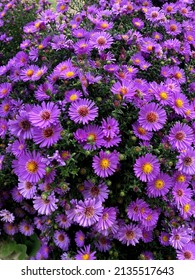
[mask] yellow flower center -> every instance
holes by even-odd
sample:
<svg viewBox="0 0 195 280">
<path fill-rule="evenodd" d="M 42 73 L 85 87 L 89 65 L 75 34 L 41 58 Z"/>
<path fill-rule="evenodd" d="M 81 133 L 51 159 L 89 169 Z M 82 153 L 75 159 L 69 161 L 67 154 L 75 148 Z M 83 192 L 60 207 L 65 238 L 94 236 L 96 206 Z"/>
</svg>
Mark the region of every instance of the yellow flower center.
<svg viewBox="0 0 195 280">
<path fill-rule="evenodd" d="M 164 186 L 165 185 L 163 180 L 159 179 L 155 181 L 155 187 L 159 190 L 161 190 Z"/>
<path fill-rule="evenodd" d="M 39 50 L 43 49 L 43 45 L 41 43 L 38 47 Z"/>
<path fill-rule="evenodd" d="M 83 235 L 82 237 L 81 235 L 79 238 L 80 241 L 83 241 L 84 239 Z"/>
<path fill-rule="evenodd" d="M 128 70 L 128 72 L 132 73 L 133 72 L 133 68 L 131 67 L 129 67 Z"/>
<path fill-rule="evenodd" d="M 175 103 L 176 107 L 181 108 L 183 107 L 183 103 L 185 103 L 180 99 L 179 98 L 175 100 Z"/>
<path fill-rule="evenodd" d="M 138 59 L 135 59 L 135 63 L 139 64 L 140 63 L 140 59 L 136 58 Z"/>
<path fill-rule="evenodd" d="M 102 23 L 101 26 L 103 28 L 107 28 L 108 26 L 108 24 L 106 23 Z"/>
<path fill-rule="evenodd" d="M 167 100 L 168 96 L 166 92 L 162 91 L 160 94 L 160 98 L 163 100 Z"/>
<path fill-rule="evenodd" d="M 182 74 L 180 72 L 176 72 L 178 73 L 175 73 L 174 77 L 177 79 L 181 79 L 182 78 Z"/>
<path fill-rule="evenodd" d="M 162 239 L 165 243 L 166 242 L 168 241 L 168 237 L 166 235 L 162 237 Z"/>
<path fill-rule="evenodd" d="M 109 168 L 110 164 L 110 161 L 108 159 L 104 158 L 100 161 L 100 165 L 102 169 L 106 169 Z"/>
<path fill-rule="evenodd" d="M 5 104 L 3 107 L 4 112 L 8 112 L 10 108 L 9 104 Z"/>
<path fill-rule="evenodd" d="M 74 76 L 76 74 L 72 71 L 68 71 L 66 74 L 67 77 L 69 78 Z"/>
<path fill-rule="evenodd" d="M 28 171 L 28 172 L 32 173 L 36 173 L 38 169 L 38 165 L 36 161 L 32 160 L 30 161 L 28 161 L 26 165 L 26 167 Z"/>
<path fill-rule="evenodd" d="M 183 209 L 185 213 L 189 212 L 190 208 L 190 203 L 189 205 L 188 203 L 184 205 Z"/>
<path fill-rule="evenodd" d="M 126 95 L 128 93 L 128 89 L 125 87 L 121 87 L 120 92 L 122 95 Z"/>
<path fill-rule="evenodd" d="M 70 101 L 74 101 L 78 99 L 76 98 L 78 98 L 76 94 L 72 94 L 70 97 Z"/>
<path fill-rule="evenodd" d="M 3 95 L 7 94 L 8 90 L 9 89 L 3 89 L 2 92 Z"/>
<path fill-rule="evenodd" d="M 185 176 L 183 175 L 179 175 L 176 180 L 179 182 L 185 182 Z"/>
<path fill-rule="evenodd" d="M 83 260 L 89 260 L 90 259 L 90 255 L 88 254 L 84 254 L 82 257 Z"/>
<path fill-rule="evenodd" d="M 138 127 L 137 130 L 140 135 L 145 135 L 146 134 L 146 130 L 142 127 Z"/>
<path fill-rule="evenodd" d="M 28 77 L 32 77 L 32 76 L 34 73 L 34 71 L 30 69 L 26 72 L 26 74 Z"/>
<path fill-rule="evenodd" d="M 150 163 L 145 163 L 144 165 L 143 163 L 142 170 L 145 174 L 150 174 L 152 172 L 153 168 L 152 164 Z"/>
<path fill-rule="evenodd" d="M 149 45 L 147 48 L 148 51 L 152 51 L 153 50 L 153 46 Z"/>
<path fill-rule="evenodd" d="M 61 11 L 64 11 L 66 7 L 65 5 L 61 5 L 60 8 Z"/>
</svg>

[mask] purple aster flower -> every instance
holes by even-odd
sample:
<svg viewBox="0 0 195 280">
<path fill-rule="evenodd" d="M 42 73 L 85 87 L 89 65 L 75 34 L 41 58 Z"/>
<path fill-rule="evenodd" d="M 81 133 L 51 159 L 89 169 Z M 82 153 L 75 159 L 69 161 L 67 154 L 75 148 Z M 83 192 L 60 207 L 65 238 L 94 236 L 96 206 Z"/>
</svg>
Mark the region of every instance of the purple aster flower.
<svg viewBox="0 0 195 280">
<path fill-rule="evenodd" d="M 39 67 L 35 65 L 30 65 L 32 66 L 29 66 L 25 68 L 22 70 L 21 71 L 20 75 L 20 79 L 25 82 L 28 81 L 32 81 L 32 79 L 34 75 L 39 69 Z"/>
<path fill-rule="evenodd" d="M 81 98 L 82 96 L 82 92 L 78 90 L 73 89 L 73 90 L 66 91 L 65 94 L 65 98 L 66 102 L 73 102 Z"/>
<path fill-rule="evenodd" d="M 166 232 L 162 231 L 159 237 L 159 239 L 160 243 L 164 246 L 168 246 L 171 244 L 169 242 L 170 234 Z"/>
<path fill-rule="evenodd" d="M 3 231 L 4 230 L 6 234 L 13 236 L 14 235 L 18 232 L 18 228 L 16 224 L 15 226 L 13 223 L 6 222 L 8 223 L 4 223 L 3 227 Z"/>
<path fill-rule="evenodd" d="M 55 91 L 54 88 L 52 84 L 48 82 L 46 82 L 38 86 L 37 90 L 35 90 L 35 98 L 39 101 L 47 100 L 50 99 L 50 95 L 52 95 L 56 93 L 56 89 Z"/>
<path fill-rule="evenodd" d="M 11 134 L 22 139 L 31 139 L 33 135 L 33 128 L 29 119 L 29 114 L 25 111 L 20 111 L 19 116 L 18 114 L 14 120 L 9 120 L 8 124 Z"/>
<path fill-rule="evenodd" d="M 86 245 L 88 246 L 84 246 L 84 248 L 79 250 L 78 252 L 77 250 L 77 255 L 75 257 L 76 260 L 94 260 L 97 258 L 95 257 L 96 251 L 92 252 L 91 251 L 90 245 Z"/>
<path fill-rule="evenodd" d="M 187 220 L 193 216 L 195 216 L 195 204 L 194 200 L 190 200 L 189 202 L 185 203 L 185 204 L 178 207 L 180 212 L 180 216 L 181 215 L 183 219 Z"/>
<path fill-rule="evenodd" d="M 67 37 L 63 34 L 59 34 L 61 35 L 54 35 L 52 39 L 51 45 L 52 49 L 57 50 L 57 51 L 63 49 L 69 48 L 70 43 L 71 45 L 71 40 L 67 40 Z"/>
<path fill-rule="evenodd" d="M 172 180 L 170 176 L 167 174 L 162 172 L 152 181 L 147 183 L 147 195 L 150 197 L 157 197 L 166 195 L 169 191 L 169 190 L 172 185 Z"/>
<path fill-rule="evenodd" d="M 26 181 L 21 181 L 23 182 L 19 182 L 18 186 L 18 190 L 23 197 L 27 199 L 29 199 L 33 198 L 36 192 L 36 187 L 33 183 Z"/>
<path fill-rule="evenodd" d="M 135 122 L 132 126 L 134 134 L 140 139 L 143 140 L 150 141 L 151 137 L 152 139 L 153 133 L 154 132 L 150 132 L 148 131 L 139 124 L 139 122 Z"/>
<path fill-rule="evenodd" d="M 188 184 L 184 183 L 182 184 L 176 183 L 172 190 L 172 194 L 174 199 L 174 201 L 179 208 L 180 205 L 183 206 L 188 203 L 190 202 L 192 196 L 192 192 L 190 188 L 188 188 Z"/>
<path fill-rule="evenodd" d="M 98 156 L 97 155 L 93 157 L 93 161 L 92 165 L 95 173 L 99 176 L 103 178 L 107 177 L 111 175 L 117 170 L 117 166 L 119 162 L 119 153 L 115 151 L 110 153 L 107 153 L 101 150 Z"/>
<path fill-rule="evenodd" d="M 22 221 L 19 225 L 19 231 L 26 236 L 30 236 L 33 235 L 34 231 L 34 228 L 31 223 L 26 221 Z"/>
<path fill-rule="evenodd" d="M 58 214 L 55 218 L 56 223 L 60 226 L 59 227 L 63 228 L 64 229 L 68 229 L 71 225 L 71 223 L 66 214 Z"/>
<path fill-rule="evenodd" d="M 183 151 L 185 152 L 181 152 L 179 156 L 177 156 L 178 161 L 177 161 L 176 165 L 176 169 L 181 172 L 188 175 L 194 175 L 195 173 L 195 151 L 193 149 L 189 148 L 190 149 Z"/>
<path fill-rule="evenodd" d="M 15 167 L 14 170 L 16 173 L 20 178 L 20 179 L 28 181 L 32 183 L 36 183 L 37 182 L 42 178 L 43 178 L 46 172 L 45 169 L 46 166 L 44 162 L 43 163 L 43 159 L 40 154 L 34 151 L 31 153 L 29 152 L 25 154 L 20 158 L 18 160 L 18 166 Z"/>
<path fill-rule="evenodd" d="M 6 117 L 10 114 L 8 113 L 11 113 L 12 107 L 11 100 L 9 99 L 5 99 L 1 102 L 0 107 L 0 114 L 2 117 Z"/>
<path fill-rule="evenodd" d="M 100 32 L 96 32 L 92 34 L 89 42 L 90 44 L 93 48 L 97 48 L 100 51 L 110 48 L 111 44 L 113 43 L 113 39 L 109 33 L 102 31 Z"/>
<path fill-rule="evenodd" d="M 144 243 L 148 243 L 152 241 L 153 241 L 153 230 L 146 230 L 145 228 L 143 229 L 142 230 L 142 235 L 141 239 L 142 239 Z"/>
<path fill-rule="evenodd" d="M 175 111 L 176 113 L 180 115 L 185 116 L 185 108 L 189 107 L 189 101 L 186 96 L 185 94 L 181 93 L 174 93 L 173 95 L 171 106 Z"/>
<path fill-rule="evenodd" d="M 178 22 L 174 20 L 170 20 L 169 22 L 165 24 L 165 27 L 166 31 L 169 35 L 173 35 L 175 36 L 179 34 L 180 32 L 181 34 L 181 24 Z"/>
<path fill-rule="evenodd" d="M 118 240 L 122 242 L 122 244 L 126 244 L 127 246 L 131 245 L 135 246 L 137 242 L 138 244 L 139 242 L 139 240 L 142 236 L 142 231 L 138 226 L 131 224 L 127 225 L 125 225 L 120 228 L 118 234 Z"/>
<path fill-rule="evenodd" d="M 53 193 L 46 198 L 42 198 L 44 197 L 38 196 L 34 197 L 33 202 L 34 209 L 38 211 L 39 214 L 45 215 L 49 215 L 57 209 L 58 207 L 57 205 L 58 199 L 56 199 Z"/>
<path fill-rule="evenodd" d="M 12 199 L 17 202 L 19 203 L 23 201 L 23 197 L 21 193 L 20 192 L 17 187 L 14 187 L 11 191 Z"/>
<path fill-rule="evenodd" d="M 117 120 L 116 120 L 112 117 L 108 117 L 107 119 L 103 119 L 101 127 L 102 127 L 103 132 L 106 137 L 110 137 L 112 138 L 118 134 L 119 132 L 119 124 Z"/>
<path fill-rule="evenodd" d="M 76 101 L 71 103 L 69 110 L 69 115 L 71 119 L 72 120 L 76 123 L 79 123 L 86 124 L 90 121 L 94 120 L 98 115 L 98 109 L 93 101 L 86 99 L 80 99 Z"/>
<path fill-rule="evenodd" d="M 80 229 L 77 233 L 76 231 L 75 237 L 75 241 L 77 246 L 79 247 L 83 247 L 85 242 L 85 235 Z"/>
<path fill-rule="evenodd" d="M 136 199 L 136 201 L 131 202 L 127 208 L 127 214 L 129 218 L 130 219 L 134 221 L 139 221 L 141 220 L 143 215 L 149 208 L 148 204 L 142 199 Z"/>
<path fill-rule="evenodd" d="M 180 260 L 195 260 L 195 246 L 194 242 L 190 242 L 186 244 L 181 248 L 177 250 L 176 249 L 177 259 Z"/>
<path fill-rule="evenodd" d="M 122 98 L 129 100 L 133 100 L 132 99 L 136 92 L 135 91 L 135 87 L 133 82 L 128 79 L 124 79 L 121 81 L 116 82 L 112 87 L 111 90 L 114 94 L 117 94 L 121 96 L 121 98 Z"/>
<path fill-rule="evenodd" d="M 146 182 L 150 182 L 154 180 L 160 172 L 160 165 L 158 160 L 157 157 L 151 154 L 146 154 L 146 155 L 141 157 L 137 159 L 135 164 L 134 166 L 134 170 L 136 177 L 138 177 L 141 181 Z"/>
<path fill-rule="evenodd" d="M 187 243 L 191 241 L 192 237 L 189 234 L 185 227 L 180 227 L 176 229 L 172 229 L 172 232 L 170 233 L 170 237 L 169 239 L 170 245 L 174 247 L 176 249 L 182 249 Z"/>
<path fill-rule="evenodd" d="M 84 149 L 89 150 L 94 150 L 102 146 L 103 144 L 103 135 L 102 130 L 99 126 L 95 125 L 88 125 L 83 128 L 83 132 L 81 132 L 81 135 L 85 135 L 86 139 L 85 137 L 85 141 L 83 141 L 84 139 L 82 139 L 81 143 Z M 78 129 L 75 134 L 77 140 L 77 135 L 80 134 L 80 129 Z"/>
<path fill-rule="evenodd" d="M 92 49 L 92 47 L 89 42 L 90 41 L 84 40 L 86 39 L 82 39 L 78 41 L 74 46 L 75 53 L 78 55 L 89 55 Z"/>
<path fill-rule="evenodd" d="M 61 138 L 61 134 L 62 128 L 60 124 L 61 123 L 56 123 L 55 125 L 51 125 L 46 127 L 47 128 L 42 128 L 36 127 L 34 130 L 34 132 L 33 139 L 36 144 L 39 144 L 39 147 L 49 147 L 57 143 L 60 138 Z"/>
<path fill-rule="evenodd" d="M 110 238 L 102 235 L 103 236 L 98 236 L 98 240 L 95 243 L 96 248 L 101 252 L 105 252 L 110 250 L 111 248 L 112 247 Z"/>
<path fill-rule="evenodd" d="M 95 184 L 90 181 L 85 181 L 84 184 L 84 189 L 82 193 L 85 199 L 92 198 L 90 199 L 96 198 L 94 199 L 101 201 L 99 202 L 104 202 L 108 197 L 108 195 L 109 191 L 107 186 L 102 180 L 99 184 Z"/>
<path fill-rule="evenodd" d="M 141 218 L 141 223 L 143 227 L 148 229 L 153 228 L 155 227 L 158 221 L 159 215 L 158 211 L 153 210 L 149 209 L 143 213 L 142 220 Z"/>
<path fill-rule="evenodd" d="M 12 89 L 12 87 L 11 83 L 3 83 L 1 84 L 0 85 L 0 98 L 4 98 L 8 96 L 10 93 Z"/>
<path fill-rule="evenodd" d="M 99 220 L 95 226 L 95 227 L 97 230 L 98 231 L 103 231 L 108 229 L 112 227 L 116 220 L 116 209 L 114 207 L 110 207 L 108 208 L 104 208 L 101 216 L 99 219 Z"/>
<path fill-rule="evenodd" d="M 166 114 L 165 110 L 160 107 L 155 103 L 151 103 L 144 106 L 140 109 L 138 121 L 142 127 L 149 131 L 156 131 L 161 129 L 165 123 L 166 121 Z"/>
<path fill-rule="evenodd" d="M 18 158 L 23 155 L 25 154 L 26 150 L 26 145 L 25 141 L 21 140 L 15 140 L 11 146 L 12 153 Z"/>
<path fill-rule="evenodd" d="M 75 213 L 76 215 L 74 220 L 81 226 L 86 227 L 90 226 L 96 223 L 99 219 L 102 213 L 103 209 L 101 201 L 96 201 L 96 199 L 86 199 L 83 201 L 78 201 L 75 208 Z"/>
<path fill-rule="evenodd" d="M 55 244 L 60 248 L 65 251 L 67 251 L 69 247 L 70 243 L 70 240 L 67 234 L 63 231 L 60 231 L 58 230 L 54 232 L 54 236 L 53 239 Z"/>
<path fill-rule="evenodd" d="M 183 150 L 189 147 L 192 143 L 194 139 L 194 134 L 192 129 L 187 124 L 183 124 L 179 122 L 176 122 L 174 126 L 171 128 L 168 140 L 169 140 L 169 142 L 172 146 L 172 147 L 177 149 L 179 150 Z"/>
<path fill-rule="evenodd" d="M 58 118 L 60 114 L 60 110 L 59 110 L 57 105 L 56 104 L 52 102 L 48 102 L 48 103 L 43 102 L 41 106 L 34 106 L 30 112 L 29 113 L 29 118 L 33 125 L 38 127 L 45 128 L 50 125 L 58 122 Z"/>
<path fill-rule="evenodd" d="M 15 216 L 9 211 L 5 209 L 1 210 L 0 211 L 0 218 L 2 222 L 7 222 L 5 223 L 9 222 L 7 223 L 13 223 L 14 219 L 15 221 Z"/>
</svg>

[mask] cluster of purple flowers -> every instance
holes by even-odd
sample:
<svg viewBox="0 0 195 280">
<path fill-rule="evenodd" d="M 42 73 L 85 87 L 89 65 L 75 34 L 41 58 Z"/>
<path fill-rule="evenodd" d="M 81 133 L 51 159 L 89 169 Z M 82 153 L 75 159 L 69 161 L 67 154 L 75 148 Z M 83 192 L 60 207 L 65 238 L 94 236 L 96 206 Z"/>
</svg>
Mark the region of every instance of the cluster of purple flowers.
<svg viewBox="0 0 195 280">
<path fill-rule="evenodd" d="M 0 199 L 0 222 L 1 234 L 13 236 L 18 233 L 29 237 L 36 233 L 42 243 L 34 259 L 48 259 L 53 258 L 90 260 L 103 257 L 106 252 L 112 258 L 127 258 L 154 259 L 159 257 L 153 244 L 157 244 L 166 259 L 174 258 L 190 260 L 195 259 L 195 85 L 195 31 L 195 12 L 192 0 L 167 2 L 162 0 L 160 7 L 154 6 L 151 0 L 131 0 L 115 1 L 101 0 L 96 4 L 84 6 L 83 10 L 70 17 L 69 10 L 69 0 L 58 0 L 56 10 L 50 9 L 48 3 L 42 0 L 38 8 L 36 20 L 25 25 L 23 29 L 23 38 L 19 52 L 9 60 L 6 65 L 0 65 L 0 136 L 1 140 L 0 167 L 4 185 Z M 18 0 L 4 1 L 0 5 L 0 27 L 6 24 L 6 10 L 17 5 Z M 139 243 L 144 245 L 135 256 L 134 248 Z"/>
</svg>

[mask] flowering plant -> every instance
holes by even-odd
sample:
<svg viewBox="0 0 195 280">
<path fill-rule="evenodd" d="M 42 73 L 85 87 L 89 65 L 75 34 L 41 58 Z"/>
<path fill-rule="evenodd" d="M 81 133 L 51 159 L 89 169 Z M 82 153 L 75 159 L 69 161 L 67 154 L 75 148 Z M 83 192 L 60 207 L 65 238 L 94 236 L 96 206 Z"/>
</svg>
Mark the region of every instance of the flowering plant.
<svg viewBox="0 0 195 280">
<path fill-rule="evenodd" d="M 40 243 L 38 250 L 30 259 L 195 259 L 195 245 L 194 241 L 195 227 L 195 150 L 194 145 L 195 121 L 195 85 L 194 81 L 195 34 L 193 28 L 195 21 L 193 0 L 179 0 L 168 3 L 162 1 L 159 6 L 154 6 L 152 1 L 129 0 L 115 1 L 100 0 L 95 4 L 84 5 L 82 10 L 71 17 L 70 12 L 70 0 L 58 0 L 55 11 L 49 8 L 48 2 L 42 0 L 39 4 L 36 19 L 24 25 L 23 32 L 23 40 L 17 53 L 0 67 L 0 98 L 1 174 L 0 217 L 3 237 L 12 236 L 15 241 L 20 242 L 22 236 L 26 236 L 27 243 L 35 237 Z M 0 8 L 4 11 L 8 1 L 4 1 Z"/>
</svg>

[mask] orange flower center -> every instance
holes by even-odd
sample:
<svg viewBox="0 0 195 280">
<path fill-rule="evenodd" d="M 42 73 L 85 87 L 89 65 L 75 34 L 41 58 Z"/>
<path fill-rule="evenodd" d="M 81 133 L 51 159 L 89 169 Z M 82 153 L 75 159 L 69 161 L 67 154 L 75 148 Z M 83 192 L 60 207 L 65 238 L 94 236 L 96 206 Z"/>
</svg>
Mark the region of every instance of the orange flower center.
<svg viewBox="0 0 195 280">
<path fill-rule="evenodd" d="M 32 160 L 30 161 L 28 161 L 26 165 L 26 167 L 28 171 L 28 172 L 32 173 L 36 173 L 38 170 L 38 165 L 36 161 Z"/>
<path fill-rule="evenodd" d="M 153 123 L 157 121 L 158 120 L 158 116 L 157 113 L 153 112 L 149 112 L 146 117 L 147 121 L 151 123 Z"/>
</svg>

